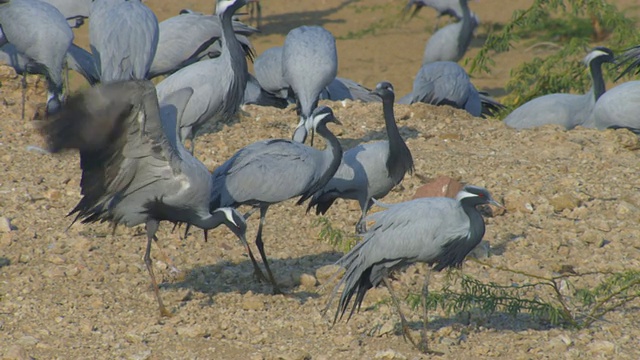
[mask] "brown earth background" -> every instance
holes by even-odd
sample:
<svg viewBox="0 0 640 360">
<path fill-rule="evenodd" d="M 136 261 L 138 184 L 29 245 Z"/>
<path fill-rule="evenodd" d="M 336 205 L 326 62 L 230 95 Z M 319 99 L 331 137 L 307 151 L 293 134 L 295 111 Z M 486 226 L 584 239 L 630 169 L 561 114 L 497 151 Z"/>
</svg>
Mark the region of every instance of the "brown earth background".
<svg viewBox="0 0 640 360">
<path fill-rule="evenodd" d="M 207 244 L 197 230 L 183 240 L 167 223 L 161 227 L 159 244 L 182 272 L 179 277 L 172 276 L 156 250 L 152 251 L 163 298 L 175 316 L 160 319 L 142 259 L 145 242 L 142 228 L 119 228 L 113 237 L 108 224 L 76 224 L 66 231 L 71 219 L 64 216 L 80 200 L 78 157 L 73 153 L 53 157 L 38 150 L 44 144 L 30 121 L 20 119 L 20 82 L 11 69 L 0 67 L 0 111 L 0 355 L 8 359 L 405 359 L 431 358 L 413 349 L 398 332 L 398 319 L 385 288 L 369 291 L 362 310 L 349 321 L 335 324 L 321 314 L 333 284 L 328 282 L 330 266 L 342 253 L 320 239 L 316 217 L 290 201 L 271 207 L 265 229 L 265 246 L 278 282 L 282 283 L 290 296 L 270 295 L 270 287 L 255 280 L 246 254 L 230 231 L 222 228 L 213 231 Z M 638 138 L 626 131 L 564 130 L 553 126 L 517 132 L 497 121 L 472 118 L 457 109 L 420 104 L 395 107 L 399 126 L 414 157 L 417 172 L 383 200 L 389 202 L 407 201 L 428 178 L 444 175 L 488 188 L 506 207 L 506 212 L 487 218 L 488 263 L 549 277 L 567 268 L 577 272 L 638 270 L 640 266 L 640 203 Z M 288 30 L 303 24 L 322 24 L 338 38 L 339 74 L 371 87 L 383 79 L 393 83 L 399 96 L 409 91 L 422 57 L 424 45 L 435 25 L 435 12 L 425 8 L 416 19 L 371 33 L 363 31 L 400 14 L 404 1 L 303 1 L 263 0 L 263 34 L 251 39 L 258 53 L 272 46 L 280 46 Z M 524 316 L 475 312 L 449 317 L 438 311 L 430 313 L 429 340 L 442 359 L 596 359 L 640 359 L 640 305 L 637 300 L 605 316 L 585 330 L 570 330 Z M 239 122 L 198 139 L 196 155 L 212 170 L 241 147 L 263 138 L 289 138 L 296 123 L 295 111 L 248 106 Z M 345 126 L 335 129 L 345 148 L 384 137 L 380 104 L 329 103 Z M 538 47 L 531 40 L 516 44 L 512 51 L 494 56 L 494 72 L 473 77 L 475 86 L 500 97 L 513 67 L 552 48 Z M 528 7 L 533 1 L 481 0 L 470 5 L 484 24 L 505 24 L 514 10 Z M 484 282 L 523 283 L 530 279 L 467 261 L 462 271 Z M 350 234 L 360 214 L 357 204 L 338 201 L 327 215 L 333 226 Z M 185 7 L 210 13 L 214 6 L 209 1 L 151 1 L 147 3 L 162 21 Z M 401 297 L 420 291 L 426 267 L 414 266 L 398 274 L 392 284 Z M 44 81 L 29 76 L 27 118 L 44 99 Z M 416 337 L 421 323 L 420 310 L 403 306 Z M 636 0 L 622 0 L 613 2 L 637 17 L 640 9 Z M 475 55 L 486 36 L 486 25 L 482 25 L 467 56 Z M 575 281 L 581 286 L 593 286 L 604 278 L 601 274 Z M 440 290 L 446 274 L 431 274 L 431 289 Z M 87 25 L 76 33 L 78 45 L 87 46 Z M 254 238 L 258 220 L 256 215 L 249 222 L 248 240 Z M 85 86 L 76 76 L 73 80 L 74 88 Z M 542 296 L 549 296 L 544 288 L 534 288 Z"/>
</svg>

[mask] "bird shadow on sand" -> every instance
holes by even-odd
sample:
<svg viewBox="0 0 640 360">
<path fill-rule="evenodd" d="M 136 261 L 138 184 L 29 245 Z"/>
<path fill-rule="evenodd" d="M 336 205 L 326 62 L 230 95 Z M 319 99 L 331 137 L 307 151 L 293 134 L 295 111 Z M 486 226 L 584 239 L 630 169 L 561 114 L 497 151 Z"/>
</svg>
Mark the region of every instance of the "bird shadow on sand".
<svg viewBox="0 0 640 360">
<path fill-rule="evenodd" d="M 221 261 L 215 264 L 196 266 L 190 269 L 184 269 L 184 275 L 182 280 L 171 283 L 160 284 L 160 288 L 171 289 L 184 289 L 209 295 L 211 297 L 220 293 L 233 293 L 237 292 L 243 294 L 250 292 L 257 294 L 273 295 L 271 284 L 259 281 L 254 274 L 254 268 L 249 258 L 239 263 L 227 261 Z M 311 289 L 300 287 L 300 274 L 314 274 L 317 269 L 323 266 L 333 264 L 343 255 L 338 252 L 331 251 L 322 253 L 283 259 L 269 258 L 269 263 L 278 284 L 287 296 L 298 299 L 302 303 L 311 298 L 317 298 L 321 296 L 321 287 L 317 286 Z M 264 270 L 263 264 L 259 263 L 260 267 Z"/>
<path fill-rule="evenodd" d="M 338 12 L 350 4 L 359 2 L 359 0 L 346 0 L 336 6 L 329 8 L 320 10 L 282 13 L 272 15 L 264 17 L 262 21 L 263 23 L 260 29 L 262 34 L 278 34 L 285 35 L 292 29 L 300 26 L 312 24 L 314 25 L 323 26 L 329 23 L 344 23 L 347 21 L 343 19 L 337 20 L 330 20 L 326 18 Z"/>
<path fill-rule="evenodd" d="M 465 311 L 458 314 L 447 317 L 439 317 L 434 319 L 430 319 L 427 325 L 427 330 L 429 334 L 449 327 L 459 334 L 456 338 L 449 338 L 454 342 L 460 343 L 466 341 L 467 334 L 474 332 L 480 327 L 497 331 L 512 331 L 517 332 L 529 330 L 539 331 L 543 331 L 555 328 L 562 328 L 562 325 L 553 325 L 547 322 L 536 319 L 528 314 L 523 314 L 513 315 L 503 312 L 496 312 L 489 314 L 480 314 L 473 312 Z M 394 320 L 393 334 L 397 336 L 403 336 L 402 327 L 400 319 Z M 421 331 L 423 328 L 423 321 L 408 321 L 408 327 L 412 330 Z M 377 336 L 383 324 L 378 324 L 368 331 L 368 336 Z M 414 310 L 421 313 L 422 309 L 421 307 Z"/>
<path fill-rule="evenodd" d="M 368 132 L 363 136 L 359 138 L 350 138 L 342 136 L 338 138 L 344 151 L 352 148 L 358 145 L 370 142 L 385 140 L 388 140 L 386 129 L 383 127 L 378 130 L 372 130 Z M 420 137 L 420 132 L 416 128 L 412 127 L 404 126 L 400 126 L 399 129 L 401 135 L 405 141 L 408 139 L 414 139 Z"/>
</svg>

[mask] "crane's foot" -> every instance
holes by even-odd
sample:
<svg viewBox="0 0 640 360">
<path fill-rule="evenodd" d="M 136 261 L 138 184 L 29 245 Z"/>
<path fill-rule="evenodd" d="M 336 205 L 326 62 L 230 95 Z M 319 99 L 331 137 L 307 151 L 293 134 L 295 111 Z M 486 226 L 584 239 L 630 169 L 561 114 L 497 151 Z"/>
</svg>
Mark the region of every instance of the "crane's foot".
<svg viewBox="0 0 640 360">
<path fill-rule="evenodd" d="M 174 315 L 173 313 L 166 309 L 166 307 L 162 306 L 160 308 L 160 315 L 161 317 L 165 317 L 170 318 L 168 317 L 173 317 Z"/>
<path fill-rule="evenodd" d="M 356 230 L 355 228 L 356 234 L 362 234 L 366 232 L 367 231 L 366 226 L 366 222 L 361 220 L 356 225 Z"/>
<path fill-rule="evenodd" d="M 254 271 L 253 275 L 257 281 L 262 283 L 266 283 L 270 282 L 268 280 L 259 268 L 255 268 Z"/>
</svg>

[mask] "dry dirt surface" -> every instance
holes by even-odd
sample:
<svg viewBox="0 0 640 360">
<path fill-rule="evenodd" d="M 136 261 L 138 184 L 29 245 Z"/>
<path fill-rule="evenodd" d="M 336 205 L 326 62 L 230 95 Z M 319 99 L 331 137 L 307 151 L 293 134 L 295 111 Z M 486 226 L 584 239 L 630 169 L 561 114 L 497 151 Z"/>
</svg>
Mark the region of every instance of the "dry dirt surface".
<svg viewBox="0 0 640 360">
<path fill-rule="evenodd" d="M 253 279 L 251 263 L 235 237 L 223 227 L 212 232 L 208 244 L 200 231 L 193 231 L 184 239 L 167 224 L 161 225 L 158 244 L 181 271 L 177 276 L 171 273 L 154 245 L 152 256 L 163 299 L 175 316 L 161 319 L 142 258 L 146 242 L 142 228 L 119 228 L 113 236 L 109 224 L 73 224 L 66 215 L 80 199 L 79 157 L 74 152 L 55 156 L 42 152 L 43 142 L 30 120 L 20 120 L 20 81 L 7 67 L 0 67 L 0 167 L 0 356 L 9 359 L 420 359 L 432 358 L 417 352 L 397 330 L 399 320 L 384 288 L 369 291 L 361 310 L 347 323 L 330 324 L 334 307 L 322 317 L 333 283 L 328 282 L 331 266 L 342 254 L 320 238 L 315 216 L 290 201 L 271 207 L 264 232 L 266 250 L 276 277 L 288 295 L 271 295 L 271 287 Z M 414 157 L 416 171 L 383 201 L 393 203 L 410 199 L 427 178 L 444 175 L 488 188 L 507 210 L 487 218 L 488 263 L 549 277 L 565 268 L 581 273 L 592 271 L 618 271 L 640 268 L 640 189 L 638 185 L 639 139 L 628 131 L 564 130 L 553 126 L 517 132 L 497 121 L 473 118 L 462 111 L 419 104 L 395 107 L 398 124 Z M 432 311 L 428 334 L 432 349 L 442 352 L 441 359 L 596 359 L 640 359 L 640 305 L 637 300 L 610 313 L 585 330 L 566 329 L 524 316 L 472 313 L 462 319 Z M 195 154 L 212 170 L 241 147 L 264 138 L 289 138 L 297 121 L 294 111 L 248 106 L 239 121 L 198 139 Z M 384 137 L 381 104 L 329 103 L 344 126 L 333 127 L 345 148 Z M 461 271 L 485 282 L 524 283 L 526 278 L 468 261 Z M 413 266 L 398 274 L 391 284 L 401 297 L 420 291 L 426 267 Z M 335 227 L 351 233 L 360 214 L 357 204 L 338 201 L 327 215 Z M 27 118 L 45 98 L 43 81 L 29 76 Z M 403 305 L 415 337 L 419 334 L 422 312 Z M 265 2 L 265 28 L 284 20 L 273 13 L 276 2 Z M 408 90 L 414 69 L 395 73 L 399 89 Z M 308 3 L 318 11 L 341 5 L 334 0 Z M 179 7 L 169 2 L 150 3 L 165 15 Z M 367 21 L 366 12 L 357 12 L 346 3 L 356 25 Z M 443 285 L 443 274 L 431 274 L 431 288 L 436 291 Z M 253 239 L 258 223 L 256 215 L 249 220 L 248 240 Z M 375 78 L 356 78 L 372 87 L 385 73 L 377 70 Z M 602 277 L 588 279 L 584 286 L 594 286 Z M 341 61 L 341 68 L 358 65 Z M 375 47 L 372 37 L 364 46 Z M 358 59 L 353 45 L 350 55 Z"/>
</svg>

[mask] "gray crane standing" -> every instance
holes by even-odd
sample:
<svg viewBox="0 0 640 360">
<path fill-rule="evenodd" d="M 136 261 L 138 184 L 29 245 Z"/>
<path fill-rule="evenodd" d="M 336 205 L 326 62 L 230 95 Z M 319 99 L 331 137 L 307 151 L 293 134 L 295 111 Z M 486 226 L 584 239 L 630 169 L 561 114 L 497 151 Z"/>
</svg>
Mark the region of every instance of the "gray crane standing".
<svg viewBox="0 0 640 360">
<path fill-rule="evenodd" d="M 380 82 L 372 93 L 381 98 L 383 105 L 383 113 L 388 140 L 359 145 L 345 152 L 340 166 L 333 177 L 321 190 L 314 194 L 308 205 L 308 210 L 315 206 L 317 214 L 324 214 L 338 198 L 357 200 L 360 206 L 362 214 L 356 226 L 356 232 L 361 233 L 367 230 L 364 220 L 373 198 L 378 199 L 387 195 L 391 189 L 400 183 L 407 172 L 412 173 L 414 168 L 411 152 L 400 135 L 393 112 L 394 94 L 392 85 L 387 82 Z"/>
<path fill-rule="evenodd" d="M 215 15 L 206 15 L 183 11 L 180 14 L 165 20 L 159 23 L 159 39 L 156 53 L 149 72 L 149 78 L 170 74 L 184 67 L 199 61 L 217 57 L 222 53 L 220 42 L 222 35 L 222 28 L 219 16 Z M 253 48 L 247 37 L 259 31 L 236 20 L 232 21 L 234 31 L 247 56 L 253 56 Z"/>
<path fill-rule="evenodd" d="M 407 323 L 394 294 L 386 279 L 389 273 L 417 262 L 428 263 L 437 272 L 449 267 L 459 267 L 468 253 L 480 243 L 485 233 L 485 225 L 482 216 L 476 207 L 485 204 L 500 206 L 485 188 L 467 185 L 457 194 L 456 199 L 442 197 L 436 198 L 421 198 L 401 203 L 386 205 L 386 210 L 369 215 L 366 220 L 376 221 L 362 236 L 363 240 L 339 260 L 335 263 L 345 268 L 346 272 L 333 291 L 325 310 L 329 308 L 333 299 L 340 287 L 344 286 L 334 318 L 334 323 L 343 317 L 354 295 L 355 299 L 347 320 L 359 309 L 368 290 L 383 283 L 389 290 L 400 316 L 404 333 L 414 346 L 426 350 L 426 306 L 422 338 L 423 347 L 413 340 L 409 332 Z M 423 294 L 428 293 L 428 273 L 424 285 Z"/>
<path fill-rule="evenodd" d="M 425 46 L 423 57 L 422 64 L 426 64 L 438 61 L 449 61 L 458 62 L 465 54 L 470 44 L 475 29 L 478 25 L 477 17 L 470 10 L 468 6 L 468 0 L 458 0 L 462 11 L 462 18 L 457 22 L 443 27 L 432 34 Z"/>
<path fill-rule="evenodd" d="M 221 55 L 217 58 L 201 61 L 181 69 L 159 83 L 157 87 L 158 97 L 162 100 L 165 96 L 185 87 L 190 87 L 194 89 L 194 93 L 186 107 L 179 126 L 180 127 L 179 136 L 182 142 L 191 140 L 191 152 L 195 151 L 194 138 L 206 125 L 210 126 L 221 121 L 229 121 L 238 111 L 243 102 L 244 94 L 248 77 L 247 64 L 244 51 L 241 44 L 236 37 L 232 25 L 232 16 L 239 8 L 245 5 L 245 0 L 224 0 L 217 3 L 217 12 L 222 28 L 222 48 Z"/>
</svg>

